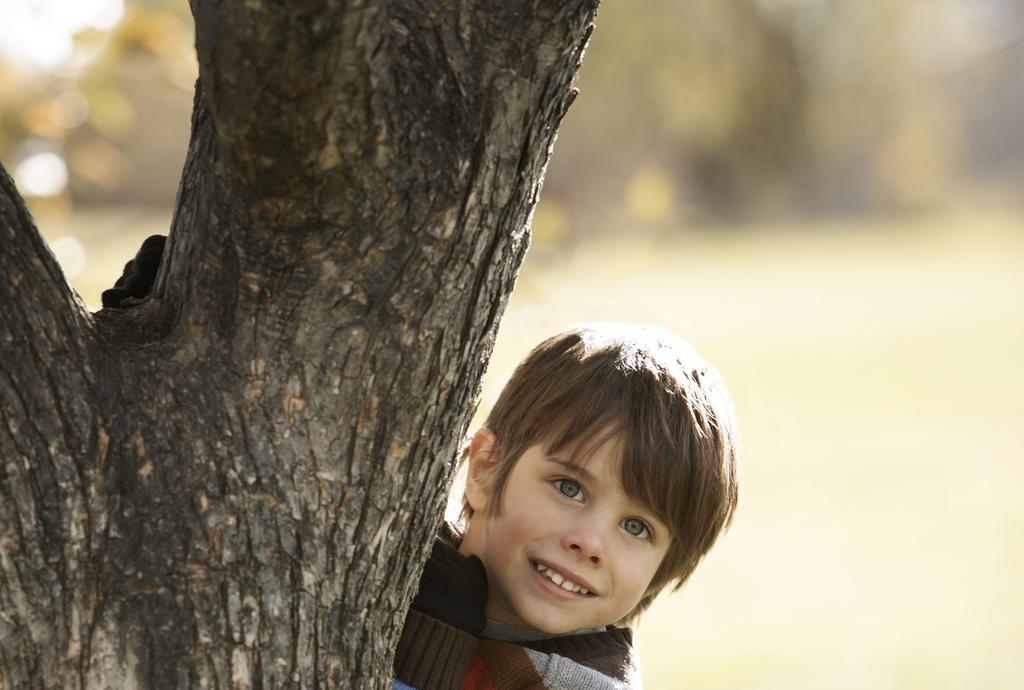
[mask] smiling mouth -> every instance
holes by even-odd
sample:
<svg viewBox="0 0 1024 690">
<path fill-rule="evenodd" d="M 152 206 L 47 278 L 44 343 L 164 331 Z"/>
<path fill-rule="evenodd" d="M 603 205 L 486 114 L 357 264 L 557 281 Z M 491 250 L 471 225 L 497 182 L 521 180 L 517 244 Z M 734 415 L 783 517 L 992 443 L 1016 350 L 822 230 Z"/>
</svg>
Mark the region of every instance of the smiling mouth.
<svg viewBox="0 0 1024 690">
<path fill-rule="evenodd" d="M 534 567 L 539 574 L 552 581 L 555 585 L 568 592 L 584 596 L 592 597 L 597 595 L 581 585 L 572 581 L 550 568 L 538 562 L 533 562 Z"/>
</svg>

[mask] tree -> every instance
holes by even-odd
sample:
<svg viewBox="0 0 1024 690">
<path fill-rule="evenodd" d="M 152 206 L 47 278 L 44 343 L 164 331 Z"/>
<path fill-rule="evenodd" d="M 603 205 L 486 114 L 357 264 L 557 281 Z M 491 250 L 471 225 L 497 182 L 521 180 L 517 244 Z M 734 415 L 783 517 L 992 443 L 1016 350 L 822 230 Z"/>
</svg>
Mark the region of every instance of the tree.
<svg viewBox="0 0 1024 690">
<path fill-rule="evenodd" d="M 68 285 L 5 171 L 0 177 L 0 407 L 0 688 L 170 688 L 385 687 L 404 615 L 442 510 L 455 459 L 504 306 L 528 244 L 528 226 L 559 124 L 576 93 L 570 86 L 592 28 L 597 0 L 509 0 L 504 2 L 192 0 L 200 67 L 189 147 L 164 260 L 151 297 L 129 309 L 89 313 Z"/>
</svg>

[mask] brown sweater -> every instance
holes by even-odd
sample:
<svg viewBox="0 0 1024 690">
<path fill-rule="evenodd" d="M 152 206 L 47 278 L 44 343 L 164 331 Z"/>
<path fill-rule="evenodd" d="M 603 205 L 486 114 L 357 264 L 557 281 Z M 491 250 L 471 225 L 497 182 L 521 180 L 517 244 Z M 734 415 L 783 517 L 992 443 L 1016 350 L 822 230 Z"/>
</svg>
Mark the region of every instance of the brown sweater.
<svg viewBox="0 0 1024 690">
<path fill-rule="evenodd" d="M 550 690 L 554 688 L 570 688 L 582 690 L 600 690 L 632 687 L 637 674 L 630 629 L 611 627 L 604 631 L 571 634 L 534 641 L 507 641 L 479 638 L 414 610 L 410 610 L 396 653 L 394 667 L 396 679 L 418 690 L 462 690 L 467 687 L 500 690 Z"/>
</svg>

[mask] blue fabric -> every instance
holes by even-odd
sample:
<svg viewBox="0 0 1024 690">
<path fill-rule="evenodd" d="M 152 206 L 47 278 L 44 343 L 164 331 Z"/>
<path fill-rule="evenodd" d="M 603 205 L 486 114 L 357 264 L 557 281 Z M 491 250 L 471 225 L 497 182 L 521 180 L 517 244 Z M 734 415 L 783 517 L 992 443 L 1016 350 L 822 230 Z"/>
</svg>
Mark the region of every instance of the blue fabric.
<svg viewBox="0 0 1024 690">
<path fill-rule="evenodd" d="M 416 689 L 396 679 L 397 680 L 393 680 L 392 690 L 416 690 Z"/>
</svg>

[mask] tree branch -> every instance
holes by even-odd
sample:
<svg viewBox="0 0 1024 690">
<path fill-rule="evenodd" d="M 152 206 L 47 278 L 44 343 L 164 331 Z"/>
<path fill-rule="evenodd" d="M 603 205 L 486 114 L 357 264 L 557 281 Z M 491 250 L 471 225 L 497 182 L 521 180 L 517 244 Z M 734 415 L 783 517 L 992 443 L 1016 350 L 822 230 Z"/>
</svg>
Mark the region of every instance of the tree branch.
<svg viewBox="0 0 1024 690">
<path fill-rule="evenodd" d="M 158 293 L 175 305 L 161 322 L 191 323 L 193 334 L 218 328 L 229 340 L 252 325 L 254 306 L 286 298 L 295 328 L 324 317 L 338 328 L 365 320 L 364 307 L 381 310 L 397 289 L 417 294 L 439 291 L 486 295 L 490 265 L 525 251 L 527 218 L 535 205 L 557 127 L 574 96 L 570 87 L 596 8 L 596 0 L 569 3 L 367 2 L 357 10 L 327 2 L 305 3 L 300 11 L 270 3 L 193 1 L 201 68 L 192 143 L 178 203 L 170 256 Z M 164 285 L 187 285 L 187 299 L 175 300 Z M 275 334 L 284 342 L 295 339 L 295 330 Z M 423 314 L 408 313 L 408 323 L 421 323 Z M 188 304 L 190 315 L 185 319 L 177 308 Z M 459 318 L 443 308 L 445 321 Z"/>
<path fill-rule="evenodd" d="M 13 181 L 4 168 L 0 164 L 0 230 L 3 234 L 4 249 L 0 256 L 0 273 L 4 278 L 0 285 L 0 305 L 4 325 L 10 329 L 21 328 L 26 318 L 17 316 L 14 311 L 18 303 L 37 311 L 50 313 L 60 325 L 54 327 L 67 329 L 62 332 L 56 331 L 52 335 L 59 339 L 73 332 L 87 320 L 88 313 L 81 301 L 69 286 L 59 265 L 38 231 Z"/>
<path fill-rule="evenodd" d="M 0 167 L 0 376 L 0 613 L 0 678 L 32 679 L 31 685 L 40 686 L 47 669 L 61 669 L 67 678 L 80 661 L 83 628 L 89 625 L 95 603 L 95 550 L 105 529 L 105 492 L 94 490 L 102 474 L 110 443 L 97 390 L 99 371 L 95 333 L 87 310 L 66 282 L 63 273 L 38 232 L 10 176 Z M 11 656 L 2 652 L 11 650 L 24 650 Z"/>
<path fill-rule="evenodd" d="M 222 157 L 223 172 L 264 199 L 310 200 L 315 198 L 313 187 L 321 173 L 342 164 L 344 148 L 368 150 L 375 134 L 363 109 L 370 92 L 371 64 L 388 29 L 383 2 L 348 3 L 335 0 L 314 0 L 298 3 L 192 0 L 200 74 L 217 134 L 217 147 Z"/>
</svg>

